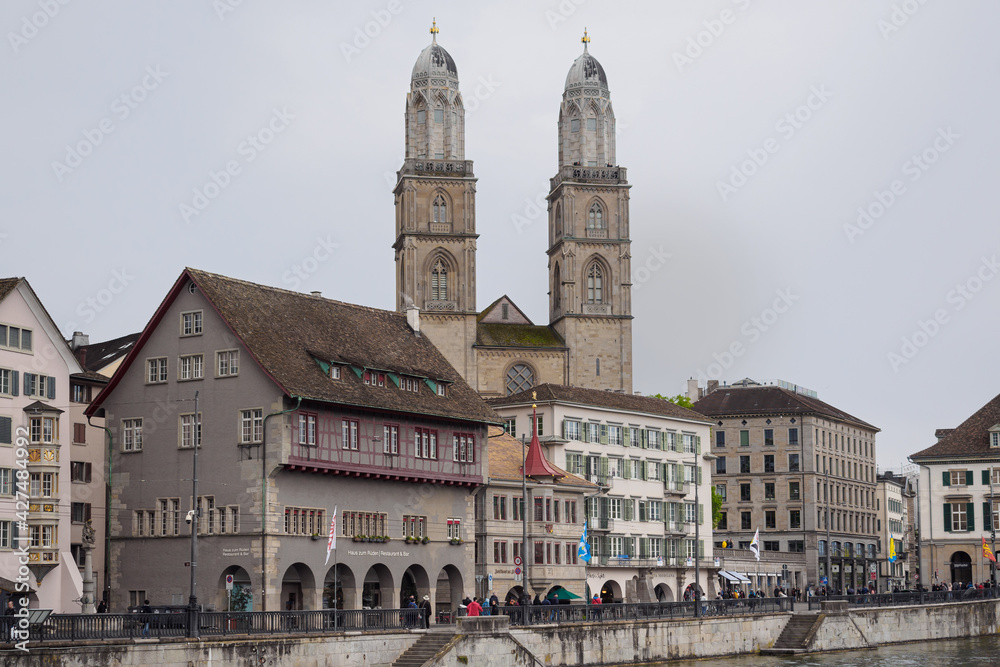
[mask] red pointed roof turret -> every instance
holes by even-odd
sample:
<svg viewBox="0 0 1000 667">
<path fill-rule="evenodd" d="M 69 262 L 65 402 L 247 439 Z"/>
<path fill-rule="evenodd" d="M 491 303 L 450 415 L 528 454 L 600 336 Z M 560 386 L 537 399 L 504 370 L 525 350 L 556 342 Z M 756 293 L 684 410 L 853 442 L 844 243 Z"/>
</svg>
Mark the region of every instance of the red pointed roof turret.
<svg viewBox="0 0 1000 667">
<path fill-rule="evenodd" d="M 535 406 L 533 406 L 532 425 L 532 439 L 526 456 L 525 469 L 526 476 L 531 477 L 546 477 L 561 478 L 565 476 L 553 467 L 547 460 L 543 454 L 540 442 L 537 435 L 537 416 L 535 410 Z"/>
</svg>

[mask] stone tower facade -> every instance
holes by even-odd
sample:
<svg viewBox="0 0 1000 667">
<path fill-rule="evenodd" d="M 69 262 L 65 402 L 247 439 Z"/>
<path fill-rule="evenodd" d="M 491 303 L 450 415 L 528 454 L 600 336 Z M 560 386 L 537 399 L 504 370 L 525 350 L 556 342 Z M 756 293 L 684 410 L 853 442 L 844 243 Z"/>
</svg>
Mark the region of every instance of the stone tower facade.
<svg viewBox="0 0 1000 667">
<path fill-rule="evenodd" d="M 432 43 L 421 52 L 413 68 L 405 113 L 405 158 L 393 192 L 396 212 L 394 245 L 396 269 L 397 310 L 403 311 L 413 304 L 421 311 L 421 327 L 457 370 L 475 387 L 475 358 L 473 348 L 476 338 L 476 241 L 475 182 L 472 161 L 464 160 L 465 114 L 455 62 L 449 53 L 436 43 L 437 27 L 431 27 Z"/>
<path fill-rule="evenodd" d="M 573 62 L 566 80 L 558 121 L 559 169 L 550 182 L 549 205 L 549 285 L 551 325 L 565 341 L 569 350 L 568 385 L 632 393 L 631 281 L 630 276 L 629 187 L 625 169 L 616 164 L 615 121 L 605 70 L 588 51 L 589 38 L 584 34 L 584 53 Z"/>
</svg>

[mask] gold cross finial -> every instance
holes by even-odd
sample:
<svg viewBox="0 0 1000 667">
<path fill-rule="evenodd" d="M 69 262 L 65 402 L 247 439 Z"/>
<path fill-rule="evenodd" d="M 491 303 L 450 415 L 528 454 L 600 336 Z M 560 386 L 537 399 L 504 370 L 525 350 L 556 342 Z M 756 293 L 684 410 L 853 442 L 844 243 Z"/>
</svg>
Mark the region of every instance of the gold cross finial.
<svg viewBox="0 0 1000 667">
<path fill-rule="evenodd" d="M 587 46 L 591 40 L 590 41 L 586 27 L 585 28 L 584 35 L 581 40 L 581 41 L 584 45 L 585 48 L 585 52 L 587 50 Z"/>
<path fill-rule="evenodd" d="M 433 37 L 432 37 L 434 42 L 436 43 L 436 36 L 439 32 L 439 30 L 436 26 L 436 17 L 434 17 L 430 31 Z"/>
</svg>

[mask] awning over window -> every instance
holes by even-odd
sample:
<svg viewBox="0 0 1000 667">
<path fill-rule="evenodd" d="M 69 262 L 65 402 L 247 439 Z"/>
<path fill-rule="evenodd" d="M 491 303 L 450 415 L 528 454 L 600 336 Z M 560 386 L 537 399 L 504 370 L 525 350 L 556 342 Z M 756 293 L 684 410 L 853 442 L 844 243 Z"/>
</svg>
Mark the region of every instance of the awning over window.
<svg viewBox="0 0 1000 667">
<path fill-rule="evenodd" d="M 741 574 L 735 572 L 723 571 L 719 570 L 718 575 L 722 577 L 728 581 L 739 584 L 746 583 L 750 583 L 750 580 Z"/>
</svg>

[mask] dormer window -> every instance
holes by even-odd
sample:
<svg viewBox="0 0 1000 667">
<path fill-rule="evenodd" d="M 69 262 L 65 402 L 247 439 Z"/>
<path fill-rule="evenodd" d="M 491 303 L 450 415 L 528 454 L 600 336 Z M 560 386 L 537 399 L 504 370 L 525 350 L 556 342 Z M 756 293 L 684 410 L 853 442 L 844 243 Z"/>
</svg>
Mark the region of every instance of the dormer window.
<svg viewBox="0 0 1000 667">
<path fill-rule="evenodd" d="M 385 387 L 385 374 L 376 372 L 366 371 L 363 375 L 364 384 L 374 386 Z"/>
<path fill-rule="evenodd" d="M 330 368 L 330 378 L 338 381 L 341 377 L 341 367 L 333 365 Z"/>
<path fill-rule="evenodd" d="M 437 385 L 437 395 L 443 397 L 447 395 L 446 385 L 439 382 Z"/>
<path fill-rule="evenodd" d="M 1000 423 L 992 427 L 989 431 L 989 440 L 991 448 L 996 448 L 1000 449 Z"/>
<path fill-rule="evenodd" d="M 401 390 L 415 392 L 419 392 L 419 380 L 415 378 L 409 377 L 401 377 L 399 386 Z"/>
</svg>

